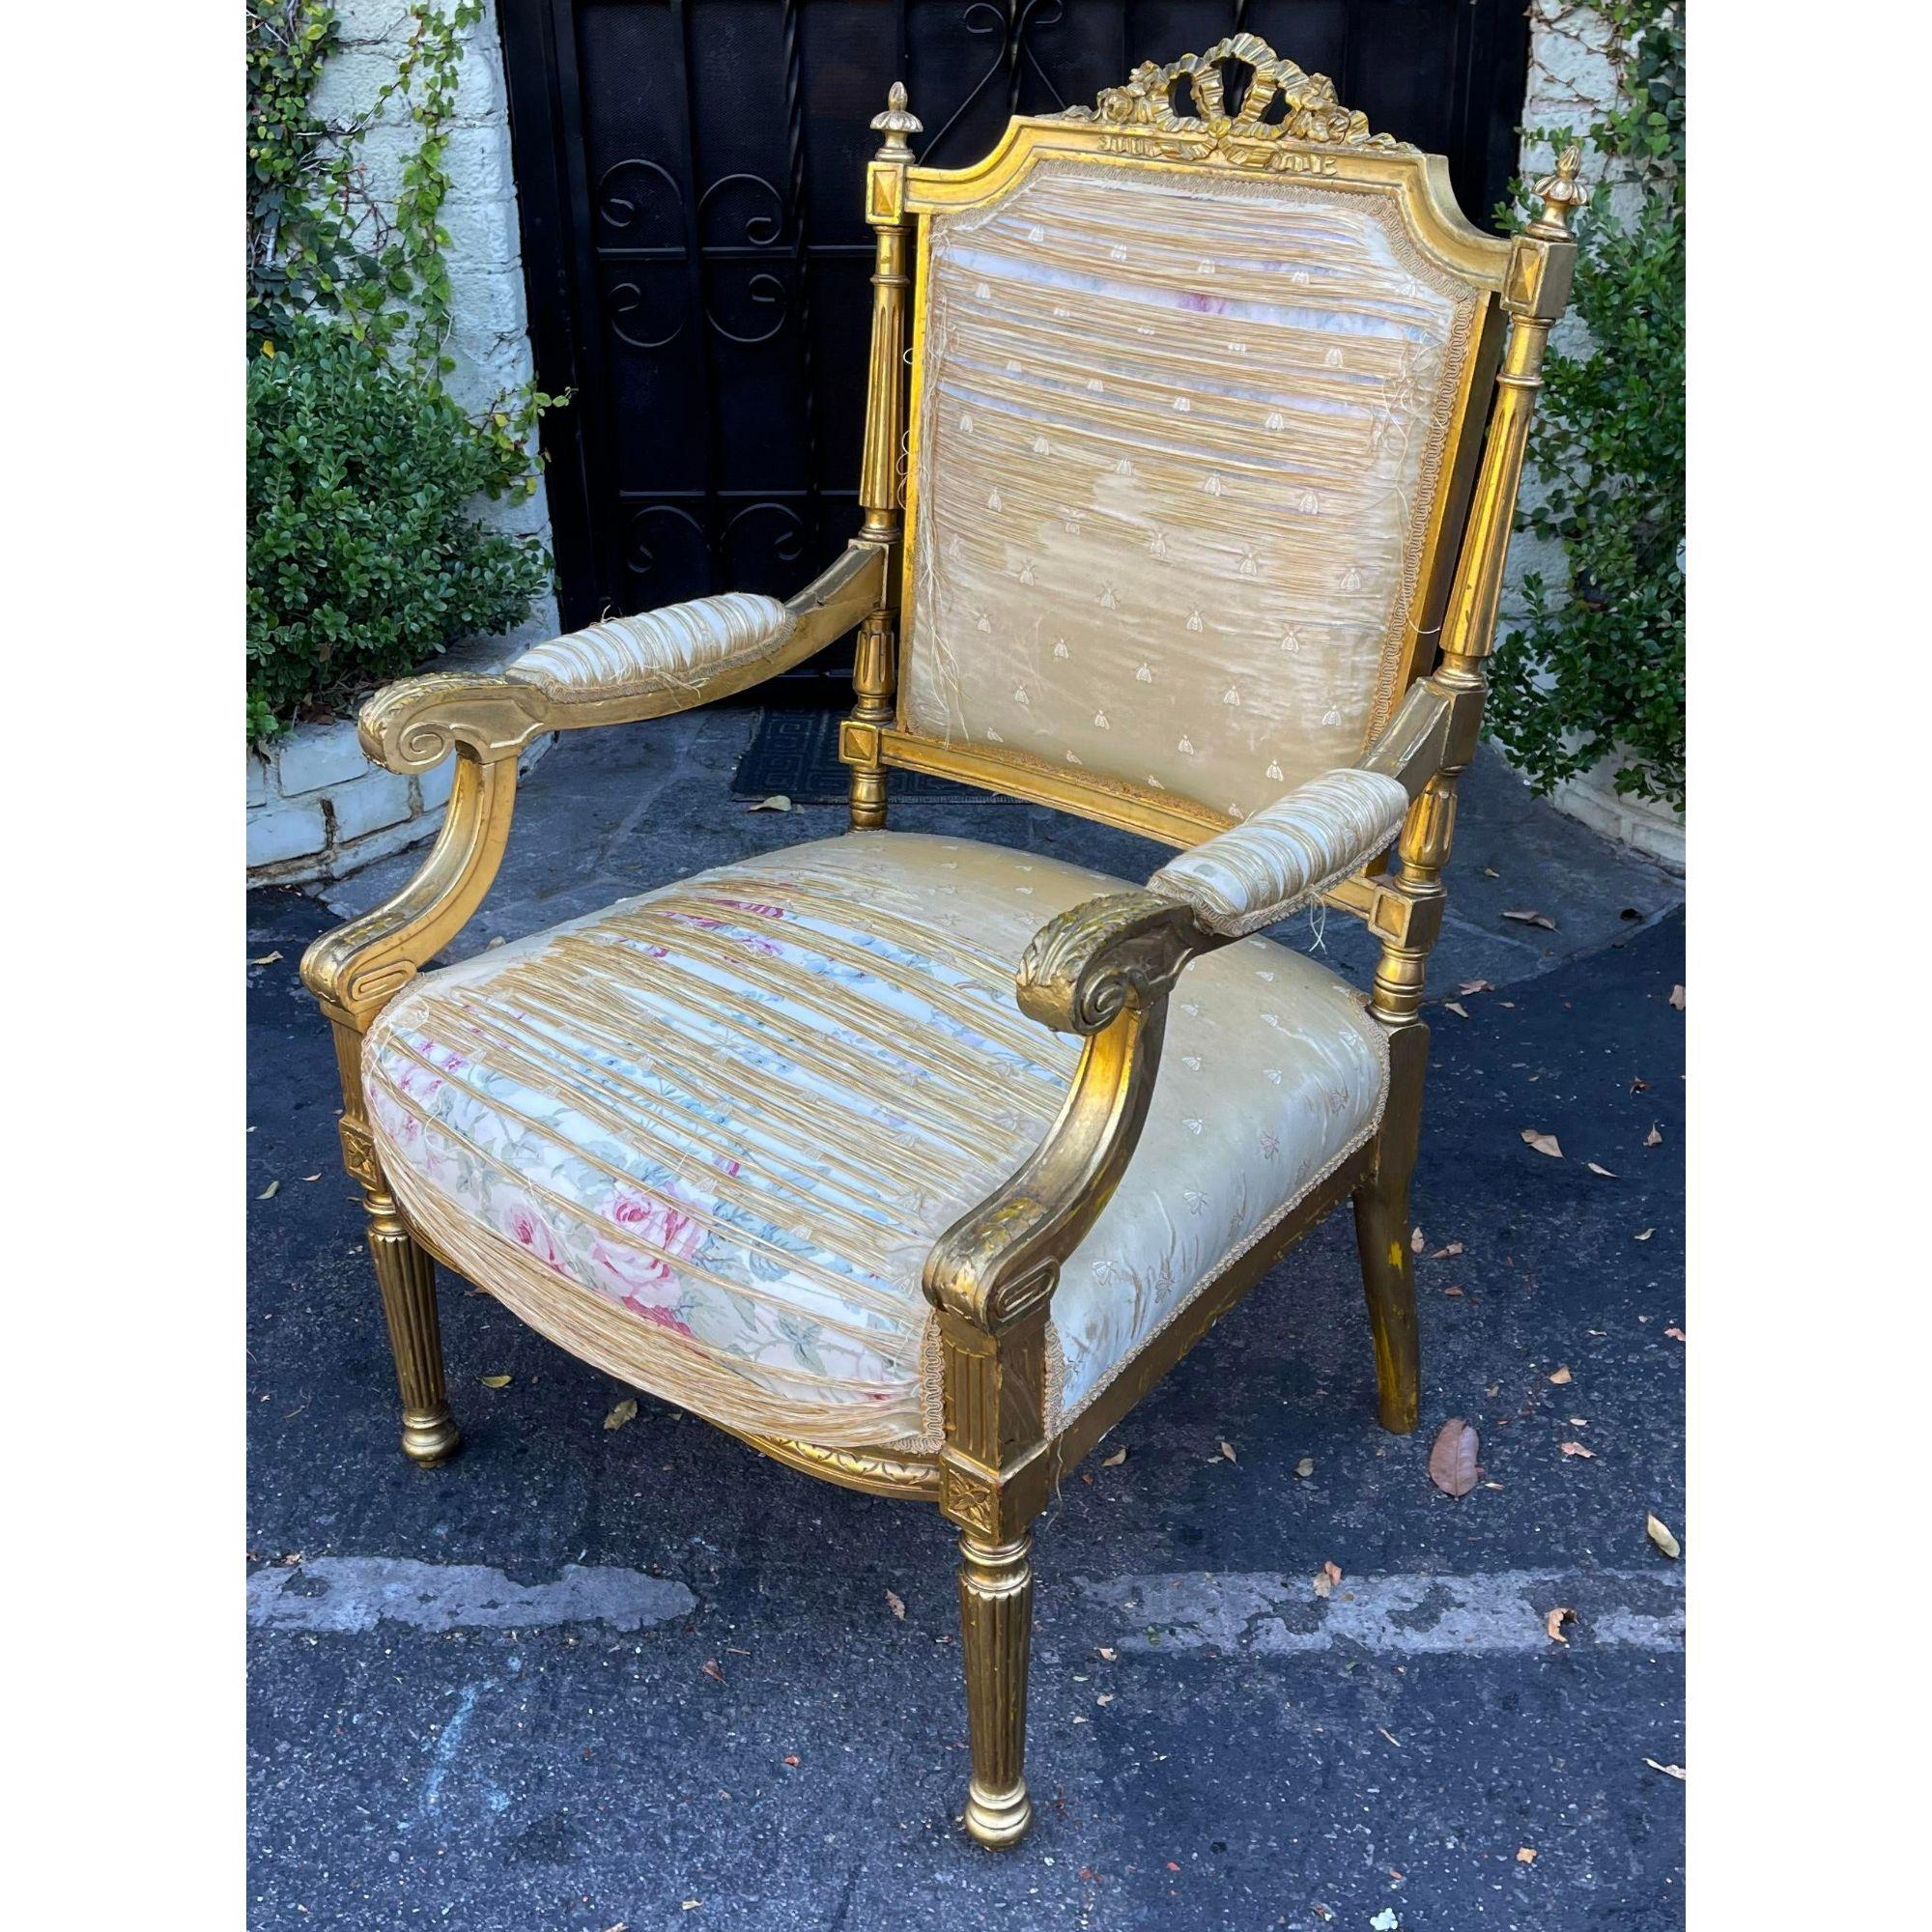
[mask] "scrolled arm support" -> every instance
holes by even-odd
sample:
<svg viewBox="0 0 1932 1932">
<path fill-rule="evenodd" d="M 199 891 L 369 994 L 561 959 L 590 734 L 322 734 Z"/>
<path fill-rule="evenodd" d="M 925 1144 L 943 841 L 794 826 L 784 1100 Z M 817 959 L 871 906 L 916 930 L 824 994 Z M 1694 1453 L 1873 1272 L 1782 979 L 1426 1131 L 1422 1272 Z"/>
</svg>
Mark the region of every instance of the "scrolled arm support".
<svg viewBox="0 0 1932 1932">
<path fill-rule="evenodd" d="M 486 896 L 507 844 L 521 751 L 545 731 L 638 721 L 694 707 L 788 668 L 853 628 L 877 604 L 885 579 L 886 554 L 877 545 L 855 543 L 820 577 L 781 607 L 784 617 L 769 652 L 735 658 L 707 674 L 620 691 L 602 686 L 566 693 L 513 669 L 487 677 L 436 672 L 388 686 L 362 706 L 357 737 L 371 759 L 397 773 L 423 774 L 453 753 L 456 767 L 443 825 L 421 868 L 395 898 L 312 943 L 302 962 L 303 980 L 337 1021 L 358 1030 L 463 928 Z"/>
<path fill-rule="evenodd" d="M 1045 1026 L 1084 1037 L 1082 1054 L 1062 1111 L 1034 1152 L 998 1191 L 945 1231 L 926 1259 L 923 1285 L 932 1304 L 994 1337 L 1041 1310 L 1057 1285 L 1059 1265 L 1083 1238 L 1115 1191 L 1138 1142 L 1154 1086 L 1165 1024 L 1167 995 L 1189 959 L 1224 942 L 1200 927 L 1189 910 L 1136 890 L 1088 901 L 1056 917 L 1035 937 L 1022 961 L 1015 988 L 1023 1010 Z"/>
</svg>

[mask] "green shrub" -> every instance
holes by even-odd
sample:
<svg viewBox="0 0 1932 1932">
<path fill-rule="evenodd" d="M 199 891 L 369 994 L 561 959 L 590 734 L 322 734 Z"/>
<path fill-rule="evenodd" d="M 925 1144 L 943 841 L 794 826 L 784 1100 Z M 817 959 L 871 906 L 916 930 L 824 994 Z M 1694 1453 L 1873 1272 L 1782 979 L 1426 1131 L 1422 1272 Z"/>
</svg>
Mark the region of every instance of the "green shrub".
<svg viewBox="0 0 1932 1932">
<path fill-rule="evenodd" d="M 247 577 L 249 731 L 252 738 L 286 726 L 303 705 L 338 703 L 361 687 L 406 672 L 464 637 L 514 627 L 548 582 L 548 560 L 538 542 L 484 529 L 467 507 L 476 496 L 516 491 L 529 467 L 522 451 L 472 421 L 449 397 L 338 323 L 300 323 L 281 340 L 262 340 L 250 364 L 247 396 Z"/>
<path fill-rule="evenodd" d="M 470 512 L 475 497 L 529 496 L 537 484 L 531 436 L 543 412 L 562 401 L 526 386 L 470 416 L 443 390 L 451 315 L 440 212 L 450 187 L 446 162 L 464 38 L 484 16 L 483 0 L 408 0 L 409 30 L 396 69 L 358 121 L 325 124 L 311 106 L 314 88 L 340 37 L 329 0 L 252 0 L 248 15 L 248 736 L 254 741 L 284 729 L 304 706 L 335 706 L 366 685 L 410 671 L 464 636 L 514 627 L 549 581 L 549 562 L 537 541 L 486 531 Z M 367 188 L 362 144 L 383 116 L 405 118 L 415 135 L 391 202 L 378 201 Z"/>
<path fill-rule="evenodd" d="M 1685 332 L 1683 45 L 1682 8 L 1654 0 L 1614 0 L 1604 7 L 1623 59 L 1621 101 L 1585 138 L 1605 157 L 1609 182 L 1634 183 L 1642 200 L 1627 220 L 1611 212 L 1612 191 L 1605 186 L 1577 222 L 1579 259 L 1573 306 L 1590 337 L 1580 354 L 1550 351 L 1529 457 L 1546 494 L 1519 517 L 1519 527 L 1561 544 L 1565 570 L 1560 583 L 1532 571 L 1523 580 L 1525 621 L 1502 639 L 1495 654 L 1487 726 L 1540 793 L 1615 753 L 1617 792 L 1685 805 Z"/>
</svg>

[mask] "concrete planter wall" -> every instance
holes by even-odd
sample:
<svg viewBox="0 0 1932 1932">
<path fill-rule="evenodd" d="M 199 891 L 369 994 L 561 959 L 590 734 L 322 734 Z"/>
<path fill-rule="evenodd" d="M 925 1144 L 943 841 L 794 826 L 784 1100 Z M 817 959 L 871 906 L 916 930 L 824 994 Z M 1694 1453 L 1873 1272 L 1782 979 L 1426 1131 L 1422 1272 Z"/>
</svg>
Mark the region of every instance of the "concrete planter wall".
<svg viewBox="0 0 1932 1932">
<path fill-rule="evenodd" d="M 1618 795 L 1612 782 L 1618 760 L 1609 757 L 1584 773 L 1556 786 L 1549 800 L 1561 811 L 1605 836 L 1658 862 L 1666 869 L 1682 877 L 1686 870 L 1686 819 L 1666 803 Z"/>
<path fill-rule="evenodd" d="M 249 884 L 303 884 L 334 878 L 435 836 L 452 782 L 454 758 L 418 777 L 401 777 L 371 764 L 360 749 L 354 717 L 299 725 L 263 752 L 247 752 L 247 862 Z M 498 668 L 532 641 L 554 633 L 554 620 L 548 610 L 516 634 L 458 647 L 424 668 L 487 672 Z M 527 748 L 520 763 L 527 770 L 555 740 L 546 735 Z"/>
</svg>

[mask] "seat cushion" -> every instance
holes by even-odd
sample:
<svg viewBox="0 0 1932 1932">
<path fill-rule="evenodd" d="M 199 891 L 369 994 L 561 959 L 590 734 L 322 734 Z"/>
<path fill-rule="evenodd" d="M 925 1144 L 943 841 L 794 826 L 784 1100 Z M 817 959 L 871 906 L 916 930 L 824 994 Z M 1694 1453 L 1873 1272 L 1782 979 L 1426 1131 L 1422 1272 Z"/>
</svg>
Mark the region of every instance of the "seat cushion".
<svg viewBox="0 0 1932 1932">
<path fill-rule="evenodd" d="M 963 840 L 872 831 L 810 844 L 709 871 L 420 979 L 380 1015 L 366 1039 L 364 1077 L 371 1125 L 389 1182 L 429 1243 L 545 1335 L 610 1373 L 726 1425 L 838 1447 L 932 1448 L 938 1440 L 938 1392 L 921 1268 L 937 1235 L 999 1184 L 1036 1146 L 1065 1099 L 1079 1043 L 1030 1022 L 1015 1006 L 1012 977 L 1029 939 L 1051 915 L 1122 883 L 1057 861 Z M 1120 1190 L 1065 1266 L 1052 1308 L 1053 1422 L 1075 1414 L 1183 1304 L 1374 1132 L 1386 1094 L 1387 1050 L 1359 995 L 1307 957 L 1253 937 L 1194 962 L 1177 989 L 1151 1115 Z"/>
</svg>

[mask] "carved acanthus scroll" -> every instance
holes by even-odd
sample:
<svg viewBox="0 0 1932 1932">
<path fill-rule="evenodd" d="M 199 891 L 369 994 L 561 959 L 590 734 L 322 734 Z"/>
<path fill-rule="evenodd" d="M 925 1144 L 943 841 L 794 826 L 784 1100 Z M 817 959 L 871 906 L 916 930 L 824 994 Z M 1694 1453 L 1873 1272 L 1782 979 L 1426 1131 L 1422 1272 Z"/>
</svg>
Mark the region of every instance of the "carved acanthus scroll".
<svg viewBox="0 0 1932 1932">
<path fill-rule="evenodd" d="M 1365 114 L 1341 105 L 1328 76 L 1309 73 L 1249 32 L 1227 38 L 1201 55 L 1188 54 L 1163 67 L 1147 62 L 1135 70 L 1124 86 L 1103 90 L 1094 108 L 1069 107 L 1060 118 L 1099 123 L 1175 158 L 1217 158 L 1237 166 L 1292 170 L 1293 144 L 1408 151 L 1387 134 L 1371 134 Z M 1234 113 L 1228 112 L 1226 70 L 1235 63 L 1251 71 Z M 1176 90 L 1183 86 L 1193 112 L 1182 112 L 1176 104 Z M 1280 117 L 1269 118 L 1278 98 L 1285 105 Z"/>
</svg>

